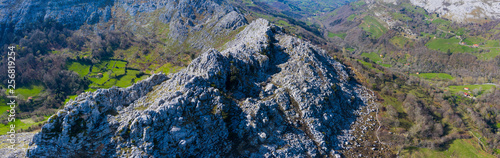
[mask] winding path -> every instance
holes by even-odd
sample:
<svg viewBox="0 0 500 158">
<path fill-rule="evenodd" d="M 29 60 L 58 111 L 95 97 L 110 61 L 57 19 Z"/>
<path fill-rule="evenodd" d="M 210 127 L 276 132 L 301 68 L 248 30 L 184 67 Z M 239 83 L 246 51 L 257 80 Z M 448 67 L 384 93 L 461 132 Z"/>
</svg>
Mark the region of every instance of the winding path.
<svg viewBox="0 0 500 158">
<path fill-rule="evenodd" d="M 480 145 L 483 150 L 487 152 L 487 149 L 485 145 L 481 142 L 480 138 L 475 135 L 474 135 L 472 131 L 469 131 L 471 135 L 477 139 L 478 140 L 478 144 Z"/>
</svg>

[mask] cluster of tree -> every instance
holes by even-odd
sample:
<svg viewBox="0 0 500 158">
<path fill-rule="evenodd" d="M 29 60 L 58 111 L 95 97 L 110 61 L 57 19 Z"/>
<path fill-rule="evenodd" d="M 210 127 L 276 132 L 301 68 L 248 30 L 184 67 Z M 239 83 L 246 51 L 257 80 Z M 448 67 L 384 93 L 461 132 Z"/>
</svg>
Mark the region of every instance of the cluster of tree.
<svg viewBox="0 0 500 158">
<path fill-rule="evenodd" d="M 383 73 L 366 66 L 353 60 L 347 62 L 352 68 L 357 70 L 366 80 L 361 82 L 366 86 L 370 87 L 374 90 L 381 96 L 398 99 L 392 104 L 388 104 L 381 107 L 381 111 L 386 114 L 382 120 L 383 126 L 387 129 L 394 128 L 399 129 L 397 133 L 392 135 L 385 133 L 381 133 L 381 137 L 386 141 L 395 145 L 399 145 L 407 147 L 411 146 L 426 147 L 435 149 L 440 148 L 445 148 L 453 139 L 465 138 L 469 136 L 463 134 L 466 129 L 462 119 L 463 115 L 459 114 L 452 107 L 447 99 L 450 95 L 432 86 L 426 81 L 413 76 L 408 76 L 403 73 L 392 72 L 388 69 L 373 64 L 374 67 L 385 72 Z M 397 112 L 394 104 L 399 104 L 404 110 L 404 112 Z M 458 132 L 450 133 L 451 128 L 461 129 Z M 383 97 L 380 97 L 383 103 Z M 454 127 L 447 127 L 449 125 Z"/>
<path fill-rule="evenodd" d="M 362 22 L 362 18 L 357 17 L 353 20 L 348 18 L 353 14 L 360 15 L 369 8 L 364 7 L 353 9 L 348 6 L 342 6 L 334 13 L 323 17 L 324 34 L 329 32 L 340 33 L 346 33 L 345 38 L 330 38 L 327 43 L 319 43 L 322 47 L 330 52 L 332 56 L 354 69 L 359 82 L 377 92 L 385 106 L 381 107 L 383 116 L 382 122 L 385 130 L 397 128 L 396 134 L 380 133 L 381 138 L 386 142 L 405 147 L 413 146 L 446 149 L 454 139 L 471 138 L 470 130 L 480 130 L 483 136 L 487 138 L 490 150 L 499 146 L 497 125 L 500 121 L 499 111 L 500 107 L 499 100 L 485 98 L 500 98 L 500 92 L 486 92 L 481 99 L 475 100 L 445 91 L 442 89 L 451 85 L 459 85 L 497 82 L 500 77 L 500 56 L 490 60 L 480 60 L 470 53 L 458 53 L 445 50 L 436 51 L 427 48 L 426 43 L 433 39 L 423 38 L 409 39 L 402 47 L 394 45 L 391 39 L 396 36 L 401 36 L 400 30 L 390 29 L 378 39 L 370 39 L 369 33 L 356 26 Z M 407 27 L 413 32 L 417 34 L 423 33 L 435 35 L 442 38 L 451 38 L 456 35 L 439 30 L 438 26 L 443 29 L 440 23 L 434 22 L 429 22 L 425 15 L 417 7 L 411 8 L 402 5 L 395 6 L 385 7 L 388 13 L 396 12 L 405 15 L 412 19 L 399 24 L 402 27 Z M 490 35 L 485 33 L 497 26 L 500 21 L 496 21 L 484 24 L 463 24 L 450 22 L 445 29 L 450 30 L 458 30 L 463 27 L 467 31 L 461 36 L 475 36 L 480 35 L 487 39 L 496 39 L 500 34 Z M 386 68 L 374 63 L 368 67 L 356 61 L 360 59 L 371 63 L 370 59 L 361 59 L 360 54 L 365 52 L 379 52 L 384 56 L 383 63 L 390 64 L 392 68 Z M 417 72 L 441 72 L 450 74 L 456 78 L 455 80 L 428 81 L 412 75 Z M 390 104 L 399 104 L 404 112 L 398 112 L 395 106 L 389 105 L 381 98 L 396 98 Z M 324 41 L 321 36 L 304 36 L 308 41 Z M 355 48 L 355 51 L 345 51 L 348 47 Z M 275 17 L 278 15 L 262 12 Z M 479 89 L 472 92 L 479 94 Z"/>
<path fill-rule="evenodd" d="M 86 77 L 79 76 L 77 73 L 67 70 L 66 66 L 67 60 L 98 61 L 103 58 L 112 57 L 114 49 L 125 49 L 131 46 L 133 35 L 125 31 L 103 30 L 99 32 L 90 31 L 88 26 L 84 26 L 80 29 L 76 31 L 53 25 L 44 25 L 16 35 L 12 35 L 14 40 L 8 45 L 3 45 L 3 50 L 7 50 L 7 46 L 16 45 L 16 86 L 28 88 L 32 85 L 41 85 L 45 88 L 44 93 L 35 96 L 24 96 L 24 98 L 33 97 L 36 99 L 30 101 L 26 100 L 19 100 L 17 108 L 19 118 L 29 118 L 34 116 L 52 115 L 56 109 L 60 107 L 68 95 L 73 95 L 78 94 L 87 89 L 90 82 Z M 71 53 L 85 50 L 92 52 L 90 59 L 82 59 Z M 0 60 L 0 74 L 7 74 L 7 60 Z M 0 79 L 3 85 L 7 85 L 7 75 L 1 75 Z M 69 53 L 52 53 L 53 50 L 69 49 Z M 0 118 L 4 124 L 6 118 Z M 5 93 L 2 93 L 0 97 L 5 97 Z M 0 59 L 6 59 L 3 55 Z"/>
<path fill-rule="evenodd" d="M 89 82 L 86 78 L 82 78 L 75 72 L 65 70 L 65 65 L 67 58 L 63 56 L 52 54 L 36 56 L 31 53 L 23 57 L 17 58 L 16 63 L 17 76 L 16 77 L 16 88 L 30 88 L 30 85 L 41 85 L 45 88 L 44 93 L 40 94 L 37 96 L 23 96 L 23 98 L 34 97 L 36 98 L 33 100 L 18 100 L 17 112 L 19 118 L 24 117 L 29 117 L 37 114 L 44 115 L 49 115 L 56 111 L 54 110 L 49 110 L 60 107 L 66 98 L 67 95 L 73 95 L 83 91 L 88 86 Z M 7 81 L 7 74 L 0 77 L 3 81 Z M 7 68 L 0 70 L 0 73 L 6 73 Z M 0 65 L 2 67 L 6 67 L 6 64 L 2 62 Z M 2 93 L 0 97 L 5 98 L 5 93 Z M 2 83 L 5 85 L 8 83 Z"/>
<path fill-rule="evenodd" d="M 499 125 L 500 123 L 500 89 L 494 89 L 491 93 L 487 93 L 477 101 L 473 102 L 472 106 L 465 104 L 461 103 L 457 103 L 457 106 L 461 106 L 466 110 L 470 117 L 472 122 L 473 122 L 472 126 L 475 126 L 480 131 L 482 136 L 486 137 L 487 142 L 490 148 L 495 148 L 500 146 L 500 134 L 498 134 L 500 131 Z"/>
<path fill-rule="evenodd" d="M 484 93 L 482 97 L 478 99 L 473 99 L 443 91 L 441 87 L 429 81 L 402 73 L 395 72 L 377 65 L 373 63 L 371 66 L 379 70 L 379 71 L 359 63 L 356 60 L 348 59 L 343 61 L 349 65 L 359 73 L 365 80 L 359 81 L 366 86 L 370 87 L 378 93 L 381 99 L 381 103 L 386 105 L 380 108 L 383 114 L 382 125 L 388 130 L 392 128 L 401 129 L 395 134 L 390 134 L 382 132 L 380 135 L 383 140 L 392 144 L 405 147 L 415 146 L 420 147 L 425 147 L 433 149 L 446 149 L 452 141 L 456 139 L 472 138 L 475 136 L 468 131 L 475 130 L 480 131 L 482 136 L 486 138 L 488 144 L 483 144 L 490 149 L 496 149 L 500 144 L 500 135 L 497 134 L 500 130 L 497 125 L 500 123 L 500 90 L 495 88 L 489 92 Z M 385 104 L 383 98 L 396 98 L 396 101 L 389 104 Z M 397 112 L 394 104 L 401 104 L 404 112 Z"/>
</svg>

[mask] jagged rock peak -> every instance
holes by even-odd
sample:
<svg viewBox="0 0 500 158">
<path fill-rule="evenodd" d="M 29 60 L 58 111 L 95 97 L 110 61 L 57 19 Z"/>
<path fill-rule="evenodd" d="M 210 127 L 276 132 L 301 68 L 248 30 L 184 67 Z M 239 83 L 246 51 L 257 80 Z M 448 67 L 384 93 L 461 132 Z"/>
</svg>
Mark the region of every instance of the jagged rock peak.
<svg viewBox="0 0 500 158">
<path fill-rule="evenodd" d="M 220 52 L 212 48 L 197 58 L 186 68 L 168 77 L 160 74 L 151 77 L 128 88 L 114 88 L 83 94 L 66 104 L 65 108 L 50 118 L 48 122 L 34 138 L 27 155 L 31 157 L 53 156 L 70 157 L 85 155 L 95 157 L 177 157 L 297 157 L 338 156 L 335 150 L 342 149 L 342 144 L 347 138 L 343 133 L 356 119 L 356 109 L 367 104 L 366 90 L 351 79 L 349 71 L 340 63 L 328 56 L 325 51 L 302 40 L 282 33 L 280 28 L 261 18 L 250 23 L 233 40 L 225 45 L 226 49 Z"/>
</svg>

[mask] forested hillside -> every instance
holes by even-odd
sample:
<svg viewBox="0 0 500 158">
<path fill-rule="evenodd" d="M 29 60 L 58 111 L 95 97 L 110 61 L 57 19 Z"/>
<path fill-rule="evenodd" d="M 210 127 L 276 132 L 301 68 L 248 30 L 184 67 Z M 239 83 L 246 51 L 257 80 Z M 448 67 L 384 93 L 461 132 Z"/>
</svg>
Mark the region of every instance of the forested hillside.
<svg viewBox="0 0 500 158">
<path fill-rule="evenodd" d="M 468 157 L 474 155 L 500 154 L 499 142 L 500 108 L 498 101 L 500 76 L 500 20 L 486 20 L 479 23 L 473 21 L 469 23 L 459 22 L 443 17 L 438 13 L 430 12 L 407 1 L 397 3 L 378 1 L 356 1 L 325 13 L 310 15 L 298 21 L 290 20 L 292 16 L 273 12 L 273 5 L 241 6 L 253 16 L 267 18 L 299 37 L 320 45 L 337 59 L 350 66 L 357 75 L 357 80 L 376 92 L 380 106 L 378 116 L 383 126 L 372 136 L 388 145 L 394 155 L 413 155 L 421 157 L 446 156 L 459 156 Z M 353 145 L 354 150 L 348 151 L 352 154 L 362 153 L 363 145 Z"/>
<path fill-rule="evenodd" d="M 162 72 L 167 74 L 176 72 L 188 65 L 200 52 L 213 48 L 219 49 L 239 32 L 247 22 L 234 8 L 223 1 L 219 2 L 179 3 L 172 1 L 163 3 L 151 2 L 137 2 L 107 1 L 103 0 L 90 3 L 55 2 L 47 1 L 20 4 L 8 2 L 5 6 L 20 9 L 3 10 L 0 30 L 3 34 L 0 45 L 4 51 L 10 46 L 15 46 L 17 75 L 16 79 L 18 100 L 17 117 L 20 121 L 15 122 L 19 131 L 30 131 L 40 128 L 43 122 L 60 108 L 68 101 L 83 92 L 91 92 L 101 88 L 122 87 L 127 87 L 155 73 Z M 1 125 L 0 131 L 8 131 L 6 110 L 11 108 L 3 104 L 0 109 L 5 109 L 0 116 Z M 6 101 L 8 75 L 2 75 L 0 99 Z M 0 73 L 7 74 L 7 56 L 2 56 L 0 63 Z M 194 6 L 199 7 L 194 13 L 190 8 Z M 87 10 L 81 8 L 86 4 Z M 179 10 L 168 10 L 175 7 Z M 82 17 L 73 20 L 77 15 Z"/>
</svg>

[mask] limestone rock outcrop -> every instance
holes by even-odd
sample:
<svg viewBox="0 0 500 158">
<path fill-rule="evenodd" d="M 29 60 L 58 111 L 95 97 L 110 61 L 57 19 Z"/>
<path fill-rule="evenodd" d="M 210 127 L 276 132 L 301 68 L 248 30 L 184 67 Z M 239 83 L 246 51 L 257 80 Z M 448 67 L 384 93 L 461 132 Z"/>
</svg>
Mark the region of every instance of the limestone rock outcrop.
<svg viewBox="0 0 500 158">
<path fill-rule="evenodd" d="M 491 19 L 500 19 L 500 1 L 494 0 L 411 0 L 411 4 L 425 8 L 429 12 L 434 12 L 440 14 L 440 16 L 459 22 L 472 22 L 480 20 Z"/>
<path fill-rule="evenodd" d="M 190 157 L 277 157 L 338 156 L 337 150 L 341 149 L 345 137 L 344 132 L 356 119 L 356 110 L 367 104 L 366 89 L 354 81 L 350 72 L 345 66 L 328 56 L 325 51 L 300 39 L 284 34 L 280 28 L 262 19 L 257 19 L 247 26 L 230 42 L 225 45 L 226 49 L 221 51 L 210 49 L 198 57 L 186 68 L 177 73 L 168 76 L 157 74 L 128 88 L 102 89 L 92 93 L 85 93 L 68 102 L 63 109 L 49 119 L 47 124 L 34 137 L 27 154 L 30 158 L 57 155 L 61 157 L 73 157 L 77 155 L 86 155 L 94 157 L 141 157 L 145 156 L 160 157 Z"/>
</svg>

